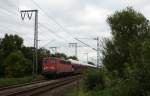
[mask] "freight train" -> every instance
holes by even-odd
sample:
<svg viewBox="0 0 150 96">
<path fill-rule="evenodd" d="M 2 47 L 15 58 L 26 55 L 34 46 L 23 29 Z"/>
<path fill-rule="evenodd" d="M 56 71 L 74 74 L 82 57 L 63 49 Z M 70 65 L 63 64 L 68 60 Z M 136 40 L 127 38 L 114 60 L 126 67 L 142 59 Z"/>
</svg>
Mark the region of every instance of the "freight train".
<svg viewBox="0 0 150 96">
<path fill-rule="evenodd" d="M 82 73 L 85 69 L 90 67 L 95 68 L 96 66 L 80 62 L 81 61 L 71 60 L 73 59 L 65 60 L 59 58 L 49 57 L 48 58 L 44 58 L 43 60 L 42 67 L 42 74 L 47 78 L 51 77 L 52 76 L 62 75 L 63 73 L 63 75 L 70 74 L 77 74 Z"/>
</svg>

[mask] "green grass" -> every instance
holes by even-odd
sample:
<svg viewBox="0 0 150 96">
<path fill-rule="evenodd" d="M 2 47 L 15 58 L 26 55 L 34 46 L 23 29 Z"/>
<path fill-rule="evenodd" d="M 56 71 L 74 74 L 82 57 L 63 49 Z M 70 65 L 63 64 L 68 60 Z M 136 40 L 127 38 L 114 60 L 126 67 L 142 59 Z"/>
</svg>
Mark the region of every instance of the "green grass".
<svg viewBox="0 0 150 96">
<path fill-rule="evenodd" d="M 66 94 L 63 96 L 87 96 L 85 92 L 83 90 L 83 83 L 82 85 L 83 81 L 81 81 L 78 87 L 80 89 L 77 89 L 77 86 L 73 86 L 69 89 L 68 90 Z"/>
<path fill-rule="evenodd" d="M 17 84 L 25 83 L 33 81 L 32 76 L 25 76 L 27 77 L 19 78 L 0 78 L 0 86 L 5 86 Z M 38 77 L 34 80 L 40 80 L 44 77 L 40 76 L 36 76 Z"/>
<path fill-rule="evenodd" d="M 78 94 L 78 96 L 87 96 L 86 94 L 88 93 L 86 93 L 80 88 L 79 92 L 78 93 L 77 94 L 77 89 L 75 88 L 72 89 L 68 91 L 70 92 L 64 95 L 67 96 L 77 96 L 77 95 Z"/>
</svg>

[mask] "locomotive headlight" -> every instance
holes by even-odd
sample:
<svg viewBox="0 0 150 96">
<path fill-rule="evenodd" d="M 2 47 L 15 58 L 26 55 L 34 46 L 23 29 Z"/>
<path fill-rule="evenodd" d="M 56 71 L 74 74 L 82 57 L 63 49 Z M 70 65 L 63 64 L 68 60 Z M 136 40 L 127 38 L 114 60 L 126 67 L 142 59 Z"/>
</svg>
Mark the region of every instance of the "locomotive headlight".
<svg viewBox="0 0 150 96">
<path fill-rule="evenodd" d="M 44 66 L 44 70 L 48 69 L 48 67 L 46 66 Z"/>
<path fill-rule="evenodd" d="M 50 67 L 50 69 L 54 70 L 56 68 L 54 67 Z"/>
</svg>

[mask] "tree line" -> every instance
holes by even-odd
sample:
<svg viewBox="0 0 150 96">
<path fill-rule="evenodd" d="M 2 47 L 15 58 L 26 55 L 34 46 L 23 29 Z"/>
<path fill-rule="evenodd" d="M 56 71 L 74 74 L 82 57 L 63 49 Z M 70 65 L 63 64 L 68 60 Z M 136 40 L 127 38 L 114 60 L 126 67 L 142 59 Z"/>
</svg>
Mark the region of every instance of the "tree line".
<svg viewBox="0 0 150 96">
<path fill-rule="evenodd" d="M 32 47 L 27 47 L 24 45 L 23 44 L 23 39 L 17 35 L 10 35 L 6 34 L 5 37 L 0 39 L 0 77 L 22 77 L 27 75 L 31 75 L 32 69 L 33 56 L 33 52 L 34 48 Z M 39 49 L 38 50 L 38 59 L 39 65 L 40 65 L 42 61 L 41 62 L 41 58 L 42 58 L 49 55 L 50 52 L 48 50 L 41 48 Z"/>
<path fill-rule="evenodd" d="M 22 38 L 17 35 L 9 35 L 7 34 L 4 36 L 5 37 L 0 39 L 0 77 L 22 77 L 27 76 L 32 74 L 33 55 L 34 49 L 33 47 L 28 47 L 23 44 L 23 38 Z M 39 67 L 38 71 L 39 75 L 41 73 L 41 69 L 42 59 L 49 56 L 52 57 L 60 58 L 65 59 L 72 59 L 77 60 L 77 57 L 73 56 L 67 56 L 66 54 L 62 53 L 50 54 L 50 51 L 46 49 L 42 48 L 39 48 L 38 51 L 38 63 Z"/>
<path fill-rule="evenodd" d="M 102 63 L 104 67 L 97 71 L 91 71 L 90 70 L 88 74 L 86 74 L 85 83 L 85 89 L 89 92 L 86 96 L 150 96 L 150 23 L 148 19 L 142 14 L 131 7 L 127 7 L 126 9 L 120 11 L 116 11 L 115 13 L 107 17 L 107 22 L 110 27 L 112 36 L 111 38 L 105 38 L 103 41 L 103 46 L 102 53 L 103 57 L 102 59 Z"/>
</svg>

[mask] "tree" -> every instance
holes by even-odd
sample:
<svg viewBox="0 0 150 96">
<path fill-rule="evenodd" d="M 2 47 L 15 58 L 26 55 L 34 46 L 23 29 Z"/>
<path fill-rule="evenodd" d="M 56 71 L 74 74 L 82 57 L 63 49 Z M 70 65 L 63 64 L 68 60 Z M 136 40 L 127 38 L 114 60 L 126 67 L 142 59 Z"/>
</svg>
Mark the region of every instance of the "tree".
<svg viewBox="0 0 150 96">
<path fill-rule="evenodd" d="M 3 59 L 4 54 L 2 50 L 0 48 L 0 77 L 4 76 L 4 69 L 2 65 L 3 63 L 3 61 L 4 57 Z"/>
<path fill-rule="evenodd" d="M 93 62 L 89 61 L 88 60 L 88 64 L 95 65 Z"/>
<path fill-rule="evenodd" d="M 24 57 L 32 61 L 33 59 L 33 47 L 29 47 L 23 46 L 21 49 L 21 51 L 24 55 Z"/>
<path fill-rule="evenodd" d="M 3 39 L 2 38 L 1 44 L 1 48 L 4 53 L 4 57 L 6 57 L 12 52 L 16 50 L 21 50 L 21 49 L 23 45 L 23 39 L 17 35 L 7 35 L 7 33 Z"/>
<path fill-rule="evenodd" d="M 75 56 L 70 56 L 66 59 L 78 60 L 79 59 Z"/>
<path fill-rule="evenodd" d="M 150 42 L 150 22 L 140 13 L 136 11 L 130 7 L 129 7 L 125 9 L 124 10 L 115 12 L 114 14 L 108 17 L 107 21 L 110 26 L 112 32 L 112 38 L 110 39 L 106 39 L 105 41 L 105 45 L 102 53 L 103 55 L 103 59 L 102 61 L 105 66 L 109 71 L 110 74 L 114 74 L 111 76 L 116 79 L 113 81 L 112 90 L 111 88 L 112 94 L 112 96 L 150 96 L 150 88 L 149 90 L 150 84 L 150 70 L 149 72 L 150 66 L 150 60 L 149 62 L 150 56 L 150 46 L 149 48 Z"/>
<path fill-rule="evenodd" d="M 146 51 L 148 52 L 150 51 L 144 49 L 146 48 L 143 47 L 149 47 L 146 45 L 150 44 L 150 29 L 149 22 L 141 13 L 137 12 L 130 7 L 127 8 L 119 12 L 118 11 L 114 14 L 108 17 L 107 21 L 110 26 L 112 33 L 113 36 L 111 40 L 105 40 L 106 44 L 104 48 L 103 55 L 104 56 L 103 60 L 103 64 L 111 71 L 116 71 L 121 77 L 124 76 L 124 68 L 129 65 L 131 66 L 133 64 L 142 65 L 143 63 L 142 57 L 144 59 L 145 54 L 146 56 Z"/>
<path fill-rule="evenodd" d="M 1 78 L 3 74 L 3 70 L 4 71 L 2 66 L 3 60 L 3 55 L 2 46 L 1 45 L 2 39 L 0 37 L 0 76 Z"/>
<path fill-rule="evenodd" d="M 10 53 L 4 61 L 4 65 L 3 65 L 5 69 L 4 68 L 5 73 L 5 77 L 23 77 L 23 76 L 31 74 L 31 69 L 32 69 L 31 65 L 31 61 L 25 58 L 24 58 L 23 54 L 19 51 L 14 52 Z"/>
<path fill-rule="evenodd" d="M 0 76 L 4 76 L 4 65 L 3 67 L 4 60 L 10 53 L 14 51 L 21 50 L 23 43 L 23 39 L 17 35 L 10 35 L 6 34 L 5 37 L 0 39 Z"/>
<path fill-rule="evenodd" d="M 50 57 L 60 58 L 63 59 L 67 59 L 67 55 L 63 53 L 58 53 L 54 54 L 50 54 Z"/>
<path fill-rule="evenodd" d="M 31 47 L 27 47 L 23 45 L 23 39 L 17 35 L 10 35 L 6 34 L 5 37 L 0 39 L 0 76 L 4 76 L 13 77 L 21 76 L 22 73 L 22 76 L 29 75 L 31 75 L 33 60 L 33 51 L 34 53 L 33 49 L 35 48 Z M 39 48 L 41 49 L 38 49 L 38 59 L 39 71 L 39 73 L 41 69 L 42 59 L 45 57 L 50 56 L 50 52 L 47 50 L 43 48 Z M 60 55 L 58 54 L 57 54 L 58 56 Z M 64 56 L 66 59 L 65 55 Z M 26 67 L 23 66 L 25 65 Z M 20 68 L 22 69 L 19 69 Z"/>
</svg>

